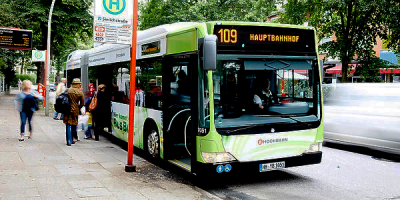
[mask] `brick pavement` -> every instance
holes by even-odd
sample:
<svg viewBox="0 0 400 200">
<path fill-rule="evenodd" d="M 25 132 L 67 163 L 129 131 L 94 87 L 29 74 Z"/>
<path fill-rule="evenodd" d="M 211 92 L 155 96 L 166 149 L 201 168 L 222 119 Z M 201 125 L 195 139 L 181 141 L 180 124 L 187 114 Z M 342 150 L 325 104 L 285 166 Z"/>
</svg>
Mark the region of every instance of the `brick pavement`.
<svg viewBox="0 0 400 200">
<path fill-rule="evenodd" d="M 66 146 L 65 137 L 65 125 L 60 121 L 56 121 L 49 117 L 44 116 L 43 109 L 36 113 L 33 119 L 34 138 L 29 141 L 26 137 L 24 142 L 18 142 L 19 116 L 12 106 L 17 91 L 13 91 L 11 95 L 0 97 L 0 200 L 31 199 L 51 200 L 62 199 L 178 199 L 215 199 L 216 197 L 196 187 L 182 183 L 166 177 L 149 178 L 148 169 L 163 170 L 138 156 L 134 157 L 138 172 L 126 173 L 124 169 L 126 158 L 126 152 L 102 136 L 99 142 L 92 140 L 82 140 L 70 147 Z M 78 132 L 80 138 L 84 138 L 84 132 Z"/>
</svg>

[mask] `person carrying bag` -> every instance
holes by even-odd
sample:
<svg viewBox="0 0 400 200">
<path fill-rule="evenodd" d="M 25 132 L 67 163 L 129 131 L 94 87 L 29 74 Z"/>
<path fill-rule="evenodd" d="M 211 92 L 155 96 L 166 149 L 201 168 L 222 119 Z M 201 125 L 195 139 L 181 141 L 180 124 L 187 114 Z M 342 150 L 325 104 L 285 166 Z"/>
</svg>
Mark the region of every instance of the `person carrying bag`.
<svg viewBox="0 0 400 200">
<path fill-rule="evenodd" d="M 91 100 L 90 104 L 89 105 L 89 109 L 88 107 L 89 112 L 91 112 L 95 110 L 97 106 L 97 92 L 96 92 Z"/>
<path fill-rule="evenodd" d="M 39 100 L 43 100 L 44 98 L 31 90 L 32 84 L 32 82 L 28 80 L 24 80 L 22 83 L 22 90 L 21 92 L 17 94 L 15 102 L 15 109 L 20 112 L 21 125 L 20 128 L 20 136 L 19 141 L 24 141 L 25 129 L 27 119 L 28 121 L 29 129 L 30 135 L 29 133 L 28 139 L 31 139 L 33 135 L 31 122 L 34 112 L 38 110 L 39 108 Z"/>
</svg>

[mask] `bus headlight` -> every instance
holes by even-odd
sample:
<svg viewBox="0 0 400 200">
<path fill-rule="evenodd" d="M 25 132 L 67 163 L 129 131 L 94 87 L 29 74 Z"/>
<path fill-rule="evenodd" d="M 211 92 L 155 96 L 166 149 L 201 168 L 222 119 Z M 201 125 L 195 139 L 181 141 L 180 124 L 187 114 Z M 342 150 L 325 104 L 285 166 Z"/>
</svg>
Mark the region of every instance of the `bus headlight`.
<svg viewBox="0 0 400 200">
<path fill-rule="evenodd" d="M 222 152 L 210 153 L 206 152 L 202 152 L 202 154 L 203 160 L 207 163 L 219 163 L 231 161 L 236 160 L 230 153 Z"/>
<path fill-rule="evenodd" d="M 309 146 L 309 147 L 305 152 L 305 153 L 309 153 L 321 151 L 322 149 L 322 143 L 314 143 Z"/>
</svg>

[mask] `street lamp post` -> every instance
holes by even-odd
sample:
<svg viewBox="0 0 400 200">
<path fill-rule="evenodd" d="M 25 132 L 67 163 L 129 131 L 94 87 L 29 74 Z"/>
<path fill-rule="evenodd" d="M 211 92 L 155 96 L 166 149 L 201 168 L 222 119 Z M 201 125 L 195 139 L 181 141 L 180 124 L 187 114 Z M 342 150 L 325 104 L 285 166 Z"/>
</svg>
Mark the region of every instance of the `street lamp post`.
<svg viewBox="0 0 400 200">
<path fill-rule="evenodd" d="M 49 88 L 47 85 L 47 84 L 49 81 L 49 74 L 51 66 L 50 48 L 51 32 L 51 26 L 52 14 L 55 2 L 55 0 L 52 0 L 52 2 L 49 13 L 48 23 L 48 27 L 47 44 L 47 58 L 46 62 L 47 62 L 45 78 L 45 86 L 46 90 L 45 101 L 46 102 L 45 109 L 45 115 L 48 116 L 49 116 Z"/>
</svg>

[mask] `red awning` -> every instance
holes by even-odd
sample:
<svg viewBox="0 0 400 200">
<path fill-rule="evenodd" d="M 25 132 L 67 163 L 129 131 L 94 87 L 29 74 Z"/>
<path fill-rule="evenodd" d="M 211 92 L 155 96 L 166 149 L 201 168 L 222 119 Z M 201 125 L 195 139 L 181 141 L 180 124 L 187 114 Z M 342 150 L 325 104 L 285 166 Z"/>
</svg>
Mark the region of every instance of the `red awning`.
<svg viewBox="0 0 400 200">
<path fill-rule="evenodd" d="M 332 68 L 326 70 L 326 73 L 331 74 L 343 73 L 342 72 L 342 64 L 341 64 L 339 65 L 338 65 Z M 349 64 L 349 67 L 351 67 L 350 73 L 354 73 L 355 71 L 356 65 L 358 64 Z"/>
<path fill-rule="evenodd" d="M 385 69 L 380 69 L 380 74 L 393 74 L 391 73 L 396 74 L 400 74 L 400 69 L 389 69 L 383 68 Z"/>
</svg>

